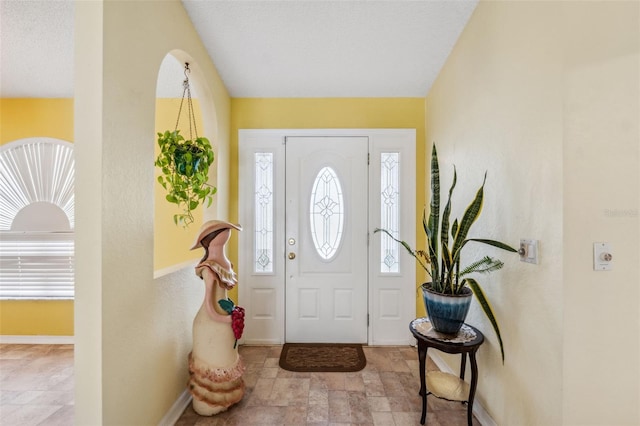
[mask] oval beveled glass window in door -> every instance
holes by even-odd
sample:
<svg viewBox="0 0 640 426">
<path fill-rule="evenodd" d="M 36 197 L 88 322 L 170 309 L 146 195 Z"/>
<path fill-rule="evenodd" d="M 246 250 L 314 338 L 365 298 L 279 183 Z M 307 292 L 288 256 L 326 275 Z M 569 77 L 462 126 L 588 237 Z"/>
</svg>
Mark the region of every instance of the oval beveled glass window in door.
<svg viewBox="0 0 640 426">
<path fill-rule="evenodd" d="M 318 173 L 313 184 L 310 200 L 310 230 L 315 248 L 320 257 L 325 260 L 330 260 L 337 252 L 342 240 L 344 221 L 344 203 L 341 185 L 337 175 L 331 167 L 323 167 Z"/>
</svg>

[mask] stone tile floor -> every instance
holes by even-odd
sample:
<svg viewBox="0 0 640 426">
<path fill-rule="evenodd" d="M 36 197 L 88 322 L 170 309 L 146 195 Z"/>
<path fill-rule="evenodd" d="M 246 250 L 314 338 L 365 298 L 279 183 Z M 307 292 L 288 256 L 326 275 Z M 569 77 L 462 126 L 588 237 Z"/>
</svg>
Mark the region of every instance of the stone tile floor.
<svg viewBox="0 0 640 426">
<path fill-rule="evenodd" d="M 367 363 L 364 370 L 354 373 L 296 373 L 283 370 L 277 367 L 281 346 L 240 346 L 240 352 L 247 367 L 245 375 L 246 391 L 243 401 L 225 412 L 212 417 L 200 417 L 189 406 L 175 425 L 388 425 L 403 426 L 418 425 L 421 411 L 421 400 L 418 394 L 419 384 L 416 348 L 409 347 L 364 347 Z M 74 425 L 74 400 L 73 345 L 36 345 L 0 344 L 0 423 L 4 426 L 58 426 Z M 429 396 L 427 424 L 431 426 L 466 425 L 466 406 L 459 403 L 443 401 Z M 429 360 L 427 368 L 437 370 L 436 366 Z"/>
<path fill-rule="evenodd" d="M 10 426 L 16 425 L 25 426 L 29 425 L 64 426 L 73 425 L 74 413 L 74 388 L 73 345 L 37 345 L 15 344 L 0 344 L 0 424 Z"/>
<path fill-rule="evenodd" d="M 200 425 L 324 425 L 338 426 L 347 425 L 375 425 L 404 426 L 419 425 L 421 410 L 421 398 L 418 394 L 419 386 L 417 351 L 412 347 L 364 347 L 368 365 L 362 371 L 353 373 L 299 373 L 282 370 L 278 366 L 281 347 L 242 346 L 240 352 L 247 368 L 244 378 L 247 390 L 242 401 L 225 412 L 208 418 L 198 416 L 189 405 L 175 426 Z M 442 400 L 429 396 L 427 425 L 433 426 L 466 425 L 466 405 Z M 429 358 L 427 368 L 431 370 L 439 370 Z"/>
</svg>

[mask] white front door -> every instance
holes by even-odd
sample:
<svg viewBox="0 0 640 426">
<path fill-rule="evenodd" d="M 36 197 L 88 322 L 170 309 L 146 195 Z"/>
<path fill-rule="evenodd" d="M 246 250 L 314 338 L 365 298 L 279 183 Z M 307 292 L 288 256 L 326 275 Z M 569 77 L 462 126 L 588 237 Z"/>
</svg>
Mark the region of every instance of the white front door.
<svg viewBox="0 0 640 426">
<path fill-rule="evenodd" d="M 367 273 L 368 191 L 368 137 L 286 137 L 286 160 L 285 233 L 286 237 L 285 280 L 285 338 L 287 342 L 367 343 L 368 283 Z"/>
<path fill-rule="evenodd" d="M 238 236 L 239 303 L 246 308 L 245 326 L 242 344 L 280 344 L 286 342 L 366 342 L 372 345 L 405 345 L 414 341 L 407 324 L 415 317 L 416 293 L 415 262 L 400 245 L 373 232 L 378 227 L 388 229 L 415 247 L 416 210 L 415 205 L 415 129 L 244 129 L 239 131 L 239 223 L 244 227 Z"/>
</svg>

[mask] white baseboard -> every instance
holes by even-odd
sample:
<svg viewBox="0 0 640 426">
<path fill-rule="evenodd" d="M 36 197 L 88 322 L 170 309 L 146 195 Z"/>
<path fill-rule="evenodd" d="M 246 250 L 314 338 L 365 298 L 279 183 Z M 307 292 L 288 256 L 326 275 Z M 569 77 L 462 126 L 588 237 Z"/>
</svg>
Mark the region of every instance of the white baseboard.
<svg viewBox="0 0 640 426">
<path fill-rule="evenodd" d="M 75 339 L 74 336 L 63 336 L 41 335 L 0 335 L 0 343 L 5 344 L 74 344 Z"/>
<path fill-rule="evenodd" d="M 474 400 L 472 411 L 475 416 L 481 425 L 486 426 L 497 426 L 496 422 L 493 419 L 484 408 L 477 400 Z M 452 374 L 458 375 L 460 372 L 455 372 L 450 368 L 448 364 L 444 362 L 442 358 L 436 353 L 434 354 L 432 350 L 428 355 L 438 367 L 441 371 Z"/>
<path fill-rule="evenodd" d="M 186 388 L 180 395 L 173 405 L 170 409 L 160 421 L 158 426 L 173 426 L 180 418 L 184 411 L 192 400 L 191 395 Z"/>
</svg>

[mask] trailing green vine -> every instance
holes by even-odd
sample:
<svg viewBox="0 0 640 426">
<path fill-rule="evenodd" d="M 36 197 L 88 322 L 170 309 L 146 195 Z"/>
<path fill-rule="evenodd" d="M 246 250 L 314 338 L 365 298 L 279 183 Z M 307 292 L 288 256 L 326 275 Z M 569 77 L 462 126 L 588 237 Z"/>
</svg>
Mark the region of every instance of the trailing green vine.
<svg viewBox="0 0 640 426">
<path fill-rule="evenodd" d="M 213 200 L 213 195 L 217 192 L 217 188 L 207 183 L 209 167 L 214 162 L 214 154 L 208 139 L 204 137 L 197 137 L 192 140 L 185 140 L 179 130 L 167 131 L 158 134 L 158 144 L 160 148 L 160 152 L 154 164 L 160 168 L 162 173 L 157 180 L 167 192 L 166 200 L 183 208 L 182 213 L 174 215 L 174 224 L 186 227 L 195 221 L 192 213 L 201 203 L 210 206 Z"/>
</svg>

